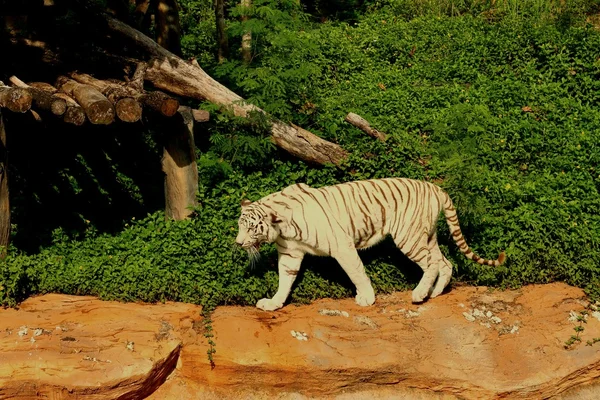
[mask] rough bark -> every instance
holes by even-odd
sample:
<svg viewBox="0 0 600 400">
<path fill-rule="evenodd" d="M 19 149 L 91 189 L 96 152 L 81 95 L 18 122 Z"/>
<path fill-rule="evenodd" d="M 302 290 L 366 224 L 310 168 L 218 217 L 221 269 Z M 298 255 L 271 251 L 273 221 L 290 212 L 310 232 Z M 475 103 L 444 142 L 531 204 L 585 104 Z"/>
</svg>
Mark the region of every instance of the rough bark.
<svg viewBox="0 0 600 400">
<path fill-rule="evenodd" d="M 229 47 L 228 40 L 226 32 L 225 15 L 224 9 L 224 0 L 214 0 L 214 7 L 215 11 L 217 44 L 218 44 L 217 53 L 217 60 L 220 64 L 227 59 L 229 55 Z"/>
<path fill-rule="evenodd" d="M 115 112 L 114 107 L 108 99 L 92 86 L 81 84 L 65 77 L 59 77 L 57 81 L 57 86 L 61 91 L 74 98 L 84 110 L 87 117 L 92 124 L 99 124 L 106 125 L 114 122 Z"/>
<path fill-rule="evenodd" d="M 43 90 L 28 85 L 15 76 L 9 77 L 9 80 L 14 86 L 26 89 L 31 93 L 33 100 L 33 107 L 48 111 L 57 116 L 62 116 L 66 112 L 67 106 L 65 100 L 59 98 Z"/>
<path fill-rule="evenodd" d="M 51 94 L 58 92 L 58 89 L 57 89 L 52 85 L 48 83 L 44 82 L 30 82 L 29 81 L 28 86 L 39 89 Z"/>
<path fill-rule="evenodd" d="M 371 127 L 369 122 L 360 116 L 354 113 L 348 113 L 345 119 L 348 122 L 374 138 L 375 138 L 381 141 L 386 141 L 386 134 L 375 129 Z"/>
<path fill-rule="evenodd" d="M 220 105 L 231 108 L 235 115 L 248 118 L 250 111 L 265 113 L 260 108 L 244 102 L 243 98 L 228 89 L 213 79 L 202 69 L 177 57 L 134 29 L 108 16 L 107 20 L 109 29 L 127 37 L 139 47 L 155 58 L 149 62 L 145 78 L 156 87 L 181 96 L 204 100 Z M 347 153 L 338 145 L 324 140 L 310 132 L 296 126 L 286 124 L 278 120 L 273 120 L 271 132 L 275 144 L 294 155 L 304 160 L 320 164 L 330 163 L 337 164 L 347 157 Z"/>
<path fill-rule="evenodd" d="M 56 92 L 54 95 L 66 101 L 67 108 L 63 116 L 63 121 L 77 126 L 80 126 L 84 124 L 86 120 L 86 116 L 84 111 L 80 105 L 74 100 L 64 93 L 60 92 Z"/>
<path fill-rule="evenodd" d="M 71 73 L 70 77 L 80 83 L 92 86 L 98 90 L 114 105 L 117 117 L 124 122 L 136 122 L 140 120 L 142 115 L 142 106 L 137 100 L 141 94 L 123 85 L 115 83 L 96 79 L 87 74 Z"/>
<path fill-rule="evenodd" d="M 246 30 L 242 36 L 241 45 L 241 51 L 242 59 L 245 64 L 250 64 L 252 57 L 251 47 L 252 38 L 252 34 L 250 30 Z M 244 22 L 248 21 L 249 17 L 248 16 L 249 12 L 248 12 L 252 4 L 251 0 L 241 0 L 240 6 L 246 10 L 241 17 L 241 21 Z"/>
<path fill-rule="evenodd" d="M 155 24 L 157 35 L 157 43 L 177 56 L 182 57 L 181 44 L 180 45 L 181 31 L 179 18 L 178 7 L 176 0 L 157 0 L 157 7 L 155 17 Z"/>
<path fill-rule="evenodd" d="M 4 107 L 8 109 L 13 112 L 23 113 L 27 111 L 31 108 L 32 101 L 33 99 L 31 93 L 27 90 L 23 88 L 5 86 L 3 82 L 0 81 L 0 107 Z"/>
<path fill-rule="evenodd" d="M 8 178 L 8 163 L 7 140 L 6 131 L 2 114 L 2 110 L 0 108 L 0 258 L 4 258 L 6 254 L 9 245 L 11 226 Z"/>
<path fill-rule="evenodd" d="M 178 111 L 178 115 L 166 121 L 164 129 L 164 146 L 162 162 L 162 168 L 165 175 L 164 185 L 165 189 L 165 213 L 167 218 L 178 220 L 182 220 L 188 217 L 193 211 L 192 207 L 197 206 L 196 195 L 198 188 L 198 172 L 196 160 L 193 130 L 194 119 L 190 108 L 181 106 Z"/>
</svg>

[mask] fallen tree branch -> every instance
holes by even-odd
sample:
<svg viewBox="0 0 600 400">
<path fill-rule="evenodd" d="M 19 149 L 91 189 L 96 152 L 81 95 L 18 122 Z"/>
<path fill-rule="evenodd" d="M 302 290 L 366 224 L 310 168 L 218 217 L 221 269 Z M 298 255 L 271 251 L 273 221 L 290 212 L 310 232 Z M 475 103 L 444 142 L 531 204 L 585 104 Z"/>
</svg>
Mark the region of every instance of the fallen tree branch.
<svg viewBox="0 0 600 400">
<path fill-rule="evenodd" d="M 348 113 L 344 120 L 355 126 L 360 129 L 369 135 L 381 141 L 386 141 L 386 134 L 375 129 L 370 126 L 369 122 L 360 116 L 354 113 Z"/>
<path fill-rule="evenodd" d="M 153 58 L 148 64 L 145 79 L 149 81 L 156 87 L 173 93 L 180 96 L 194 98 L 200 100 L 207 100 L 213 103 L 231 108 L 234 114 L 241 117 L 247 117 L 253 111 L 267 114 L 256 106 L 246 103 L 243 98 L 228 89 L 212 78 L 201 68 L 185 61 L 160 46 L 154 41 L 133 28 L 109 16 L 105 16 L 109 30 L 116 32 L 126 37 L 147 53 Z M 303 160 L 320 164 L 325 164 L 329 163 L 338 164 L 347 157 L 347 152 L 338 145 L 324 140 L 304 129 L 273 119 L 271 129 L 272 138 L 276 145 Z"/>
</svg>

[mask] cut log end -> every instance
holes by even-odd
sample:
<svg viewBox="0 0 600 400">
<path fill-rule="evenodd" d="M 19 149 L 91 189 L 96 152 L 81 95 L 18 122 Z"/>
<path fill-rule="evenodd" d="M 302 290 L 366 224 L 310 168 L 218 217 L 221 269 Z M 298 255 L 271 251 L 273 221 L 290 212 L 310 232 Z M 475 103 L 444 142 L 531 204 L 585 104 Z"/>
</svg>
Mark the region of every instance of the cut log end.
<svg viewBox="0 0 600 400">
<path fill-rule="evenodd" d="M 4 107 L 8 109 L 13 112 L 19 113 L 23 113 L 29 110 L 32 104 L 33 98 L 31 94 L 27 89 L 15 87 L 11 88 L 12 87 L 0 86 L 0 107 Z"/>
<path fill-rule="evenodd" d="M 65 101 L 61 99 L 56 99 L 56 100 L 52 102 L 51 107 L 50 109 L 53 114 L 57 116 L 61 116 L 64 115 L 67 109 L 67 105 Z"/>
<path fill-rule="evenodd" d="M 132 98 L 123 98 L 118 101 L 115 106 L 117 117 L 122 121 L 131 123 L 136 122 L 140 120 L 142 115 L 142 107 L 139 102 Z"/>
<path fill-rule="evenodd" d="M 86 119 L 85 113 L 78 107 L 68 106 L 66 111 L 63 117 L 64 122 L 79 126 L 83 125 L 85 123 Z"/>
<path fill-rule="evenodd" d="M 62 76 L 57 79 L 57 85 L 63 93 L 73 97 L 81 107 L 92 124 L 106 125 L 112 123 L 115 117 L 115 111 L 111 102 L 94 87 L 86 84 L 82 84 L 67 77 Z"/>
<path fill-rule="evenodd" d="M 151 92 L 144 95 L 139 99 L 143 104 L 165 116 L 170 117 L 174 116 L 176 114 L 179 107 L 179 101 L 161 92 L 155 91 L 157 92 Z"/>
<path fill-rule="evenodd" d="M 105 101 L 99 101 L 88 105 L 88 106 L 85 110 L 86 115 L 92 124 L 102 125 L 106 125 L 110 124 L 114 121 L 115 115 L 115 111 L 111 103 L 107 100 Z"/>
<path fill-rule="evenodd" d="M 164 115 L 168 117 L 174 116 L 179 107 L 179 101 L 176 101 L 178 100 L 172 98 L 168 98 L 163 101 L 160 108 L 160 112 Z"/>
</svg>

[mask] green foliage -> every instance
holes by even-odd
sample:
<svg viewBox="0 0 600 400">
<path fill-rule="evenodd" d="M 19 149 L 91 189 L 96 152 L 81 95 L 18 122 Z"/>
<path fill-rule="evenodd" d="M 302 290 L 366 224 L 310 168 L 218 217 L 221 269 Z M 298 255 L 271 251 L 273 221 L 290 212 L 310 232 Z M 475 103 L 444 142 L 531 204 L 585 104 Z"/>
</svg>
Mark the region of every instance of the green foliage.
<svg viewBox="0 0 600 400">
<path fill-rule="evenodd" d="M 443 251 L 455 266 L 454 279 L 472 284 L 509 287 L 562 280 L 585 289 L 593 298 L 600 298 L 600 146 L 600 63 L 598 59 L 600 32 L 585 24 L 584 18 L 597 2 L 574 2 L 454 1 L 396 1 L 368 2 L 369 11 L 351 23 L 337 22 L 316 23 L 293 2 L 273 1 L 255 2 L 249 23 L 238 22 L 235 6 L 230 12 L 229 32 L 234 43 L 245 29 L 254 29 L 253 61 L 245 66 L 234 57 L 220 66 L 213 62 L 214 34 L 210 2 L 182 0 L 186 55 L 197 57 L 210 74 L 274 116 L 303 127 L 346 148 L 351 156 L 339 167 L 310 167 L 273 147 L 266 130 L 266 122 L 257 116 L 250 121 L 240 120 L 223 111 L 211 109 L 211 121 L 203 125 L 197 135 L 200 206 L 190 221 L 166 222 L 161 212 L 153 212 L 112 234 L 96 229 L 94 220 L 78 237 L 57 229 L 51 244 L 29 253 L 14 247 L 0 266 L 0 303 L 10 306 L 32 293 L 56 292 L 97 295 L 107 299 L 154 301 L 174 300 L 203 304 L 208 311 L 218 304 L 252 304 L 262 297 L 274 295 L 277 285 L 275 248 L 265 245 L 261 263 L 251 271 L 246 255 L 232 249 L 241 199 L 254 200 L 297 182 L 320 186 L 360 179 L 399 176 L 434 181 L 448 191 L 458 208 L 460 221 L 468 242 L 479 255 L 492 258 L 505 249 L 508 263 L 496 269 L 466 261 L 449 237 L 444 221 L 440 221 L 439 238 Z M 388 242 L 361 254 L 377 292 L 411 288 L 420 278 L 421 272 L 395 249 L 392 243 Z M 292 294 L 292 302 L 305 302 L 321 297 L 347 297 L 354 288 L 332 259 L 308 257 Z M 347 112 L 356 112 L 390 137 L 385 143 L 377 142 L 343 121 Z M 149 198 L 131 187 L 132 198 Z M 66 171 L 65 179 L 70 182 L 74 175 Z M 125 173 L 122 185 L 131 186 Z"/>
</svg>

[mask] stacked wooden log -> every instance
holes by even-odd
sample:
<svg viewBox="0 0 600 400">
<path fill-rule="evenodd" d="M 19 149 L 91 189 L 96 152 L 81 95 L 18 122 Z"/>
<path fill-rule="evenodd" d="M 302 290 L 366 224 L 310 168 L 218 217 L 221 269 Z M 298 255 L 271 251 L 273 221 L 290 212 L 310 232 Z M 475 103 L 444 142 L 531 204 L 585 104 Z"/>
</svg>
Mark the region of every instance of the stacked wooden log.
<svg viewBox="0 0 600 400">
<path fill-rule="evenodd" d="M 94 78 L 90 75 L 74 72 L 64 76 L 59 76 L 54 85 L 44 82 L 34 82 L 26 83 L 13 75 L 9 80 L 11 87 L 0 82 L 0 108 L 6 108 L 13 112 L 25 112 L 30 111 L 37 119 L 41 119 L 40 114 L 46 113 L 63 119 L 64 122 L 75 125 L 82 125 L 87 121 L 93 124 L 104 125 L 110 124 L 117 120 L 129 123 L 140 121 L 144 109 L 158 113 L 166 117 L 173 117 L 180 107 L 179 100 L 160 91 L 145 91 L 136 79 L 126 82 L 115 80 L 102 80 Z M 203 122 L 209 119 L 208 113 L 200 110 L 192 110 L 195 122 Z"/>
</svg>

